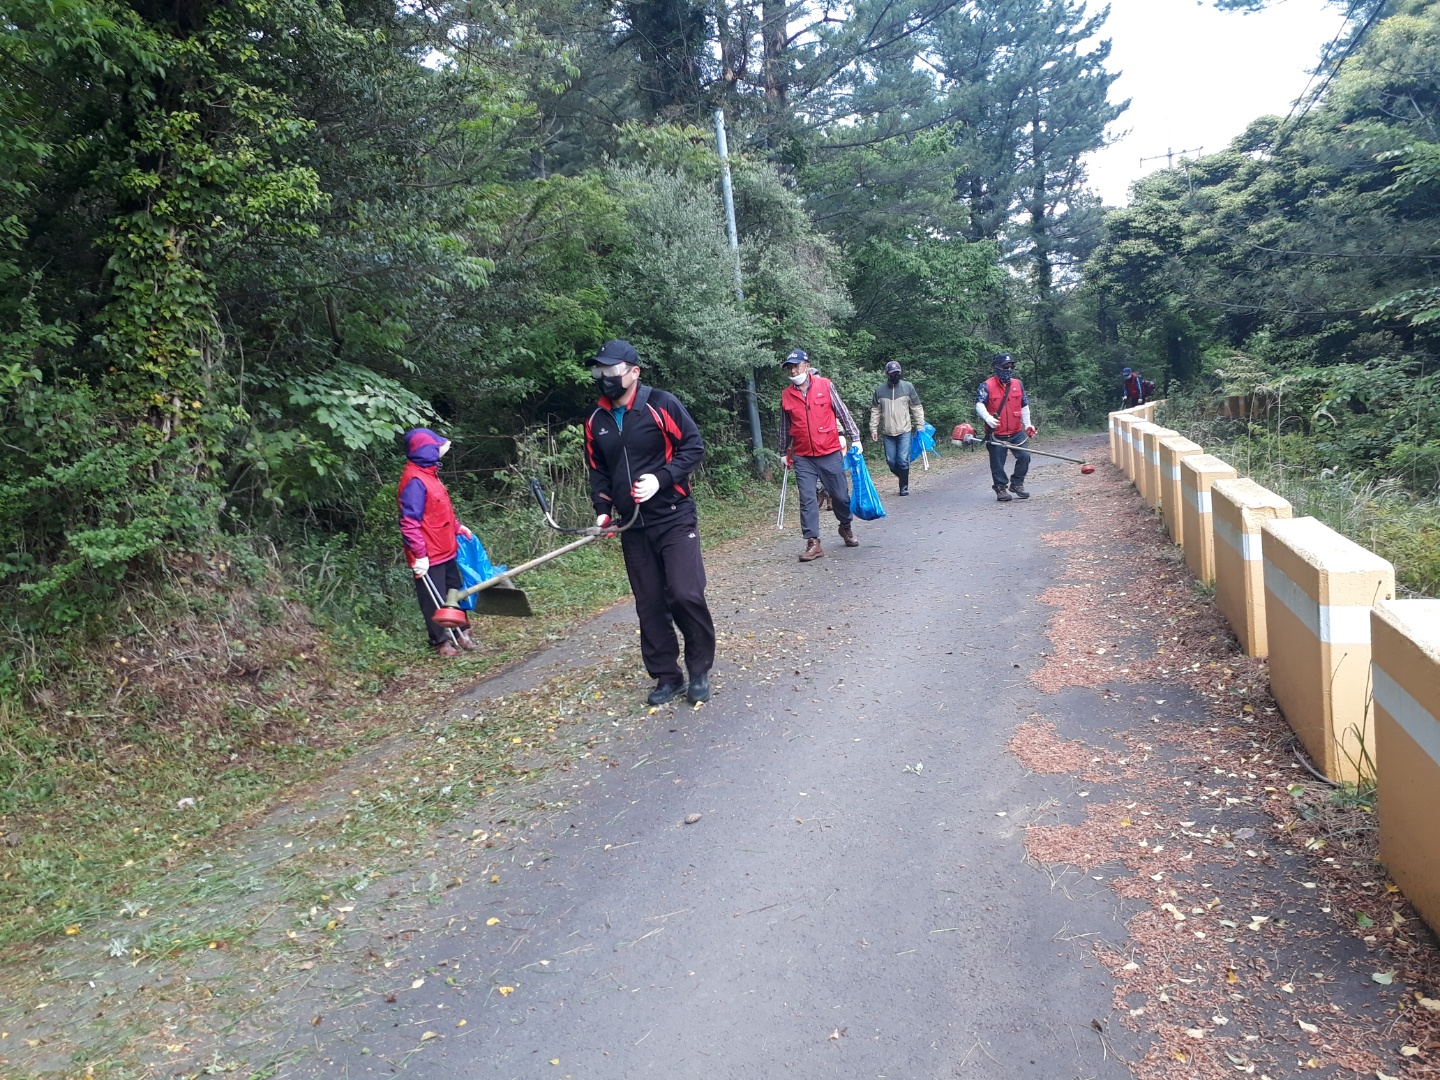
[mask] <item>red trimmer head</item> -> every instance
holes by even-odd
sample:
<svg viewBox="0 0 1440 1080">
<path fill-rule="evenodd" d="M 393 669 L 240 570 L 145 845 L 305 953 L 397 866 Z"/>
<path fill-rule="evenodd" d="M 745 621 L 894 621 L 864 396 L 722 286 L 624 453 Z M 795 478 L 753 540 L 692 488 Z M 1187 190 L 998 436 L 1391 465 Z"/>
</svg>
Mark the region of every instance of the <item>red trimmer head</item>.
<svg viewBox="0 0 1440 1080">
<path fill-rule="evenodd" d="M 468 616 L 463 610 L 454 607 L 442 606 L 437 609 L 432 617 L 432 621 L 437 625 L 446 629 L 462 629 L 468 627 Z"/>
</svg>

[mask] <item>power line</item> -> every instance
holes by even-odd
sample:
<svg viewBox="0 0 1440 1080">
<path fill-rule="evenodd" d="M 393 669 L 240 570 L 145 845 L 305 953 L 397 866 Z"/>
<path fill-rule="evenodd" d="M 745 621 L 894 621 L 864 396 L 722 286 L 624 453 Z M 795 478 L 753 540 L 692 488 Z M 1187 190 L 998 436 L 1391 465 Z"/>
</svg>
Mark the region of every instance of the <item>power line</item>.
<svg viewBox="0 0 1440 1080">
<path fill-rule="evenodd" d="M 1388 0 L 1377 0 L 1370 14 L 1348 42 L 1343 52 L 1330 68 L 1320 86 L 1311 94 L 1310 87 L 1320 69 L 1312 73 L 1301 96 L 1292 104 L 1291 109 L 1282 125 L 1272 152 L 1278 153 L 1297 129 L 1315 103 L 1319 101 L 1343 65 L 1355 51 L 1386 7 Z M 1324 51 L 1328 54 L 1339 42 L 1354 15 L 1365 0 L 1353 0 L 1338 32 Z M 1294 113 L 1303 100 L 1304 104 L 1298 116 Z"/>
</svg>

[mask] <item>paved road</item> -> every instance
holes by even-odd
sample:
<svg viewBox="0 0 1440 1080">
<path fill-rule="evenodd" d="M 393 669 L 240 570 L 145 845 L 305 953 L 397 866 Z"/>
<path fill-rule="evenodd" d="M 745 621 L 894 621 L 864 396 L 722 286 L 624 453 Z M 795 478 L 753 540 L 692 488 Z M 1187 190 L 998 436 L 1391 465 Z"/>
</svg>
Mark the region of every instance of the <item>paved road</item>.
<svg viewBox="0 0 1440 1080">
<path fill-rule="evenodd" d="M 373 993 L 349 1009 L 305 1075 L 380 1076 L 399 1069 L 422 1076 L 587 1078 L 942 1077 L 1068 1078 L 1129 1076 L 1091 1025 L 1110 1022 L 1113 979 L 1090 956 L 1094 935 L 1121 940 L 1126 904 L 1096 882 L 1090 896 L 1055 888 L 1046 873 L 1025 861 L 1022 825 L 1048 800 L 1071 793 L 1068 780 L 1029 776 L 1004 748 L 1018 721 L 1047 704 L 1025 677 L 1045 648 L 1039 591 L 1056 579 L 1063 555 L 1039 535 L 1068 526 L 1079 470 L 1037 459 L 1030 503 L 996 504 L 979 455 L 942 474 L 919 475 L 907 500 L 887 494 L 888 520 L 860 525 L 858 550 L 827 542 L 827 558 L 800 566 L 798 529 L 757 541 L 715 562 L 711 597 L 724 637 L 713 702 L 702 710 L 661 711 L 612 751 L 620 766 L 590 759 L 552 784 L 568 806 L 529 838 L 543 853 L 528 870 L 454 896 L 445 910 L 454 925 L 412 943 L 405 966 L 458 973 L 459 991 L 437 979 L 389 1004 Z M 502 681 L 512 689 L 574 654 L 638 648 L 624 607 L 577 633 L 577 643 Z M 1111 722 L 1099 695 L 1067 693 L 1067 715 L 1097 730 Z M 506 933 L 480 932 L 487 917 L 499 917 Z"/>
</svg>

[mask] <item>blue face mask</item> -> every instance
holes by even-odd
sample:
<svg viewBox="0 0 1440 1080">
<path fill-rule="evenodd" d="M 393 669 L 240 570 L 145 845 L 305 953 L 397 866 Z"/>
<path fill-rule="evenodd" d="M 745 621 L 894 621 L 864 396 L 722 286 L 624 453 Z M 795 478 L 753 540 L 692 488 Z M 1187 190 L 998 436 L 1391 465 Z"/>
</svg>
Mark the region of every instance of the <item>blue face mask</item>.
<svg viewBox="0 0 1440 1080">
<path fill-rule="evenodd" d="M 1002 383 L 1009 383 L 1014 370 L 1014 364 L 1004 365 L 997 364 L 993 366 L 995 375 Z"/>
</svg>

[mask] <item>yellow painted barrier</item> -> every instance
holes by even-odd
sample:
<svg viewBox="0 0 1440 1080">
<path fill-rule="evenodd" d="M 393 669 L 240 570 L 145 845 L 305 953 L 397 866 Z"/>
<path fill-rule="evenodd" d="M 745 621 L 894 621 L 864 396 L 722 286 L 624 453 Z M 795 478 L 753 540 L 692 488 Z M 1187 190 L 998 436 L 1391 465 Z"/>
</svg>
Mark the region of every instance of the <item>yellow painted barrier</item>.
<svg viewBox="0 0 1440 1080">
<path fill-rule="evenodd" d="M 1379 604 L 1369 613 L 1374 654 L 1373 669 L 1374 726 L 1381 856 L 1390 875 L 1433 930 L 1440 931 L 1440 599 L 1386 601 Z"/>
<path fill-rule="evenodd" d="M 1216 480 L 1236 478 L 1237 474 L 1234 468 L 1215 456 L 1203 453 L 1184 457 L 1180 463 L 1182 510 L 1182 536 L 1186 564 L 1198 580 L 1207 584 L 1214 581 L 1214 545 L 1212 525 L 1211 487 Z"/>
<path fill-rule="evenodd" d="M 1117 415 L 1116 419 L 1117 441 L 1117 449 L 1119 456 L 1117 463 L 1128 479 L 1133 480 L 1133 456 L 1130 429 L 1133 425 L 1142 421 L 1131 412 L 1126 411 Z"/>
<path fill-rule="evenodd" d="M 1181 485 L 1180 462 L 1186 457 L 1202 454 L 1204 449 L 1184 436 L 1173 436 L 1158 440 L 1160 464 L 1161 508 L 1164 524 L 1173 543 L 1183 545 L 1183 498 Z"/>
<path fill-rule="evenodd" d="M 1217 607 L 1227 620 L 1246 655 L 1262 658 L 1268 654 L 1261 530 L 1267 520 L 1292 518 L 1293 512 L 1288 501 L 1248 478 L 1216 480 L 1211 488 L 1212 520 Z"/>
<path fill-rule="evenodd" d="M 1153 505 L 1145 444 L 1145 435 L 1160 429 L 1150 421 L 1141 421 L 1130 426 L 1133 460 L 1134 484 L 1146 506 Z"/>
<path fill-rule="evenodd" d="M 1267 520 L 1262 526 L 1262 551 L 1271 692 L 1285 717 L 1320 770 L 1332 780 L 1354 782 L 1373 773 L 1374 742 L 1369 721 L 1371 650 L 1370 608 L 1394 597 L 1394 570 L 1390 563 L 1311 517 Z"/>
<path fill-rule="evenodd" d="M 1119 448 L 1120 444 L 1119 440 L 1117 418 L 1125 414 L 1121 411 L 1109 413 L 1108 423 L 1110 458 L 1111 462 L 1120 465 Z"/>
<path fill-rule="evenodd" d="M 1177 431 L 1152 424 L 1141 430 L 1143 449 L 1145 484 L 1142 490 L 1147 505 L 1153 510 L 1161 506 L 1164 494 L 1160 462 L 1159 444 L 1162 439 L 1179 436 Z"/>
</svg>

